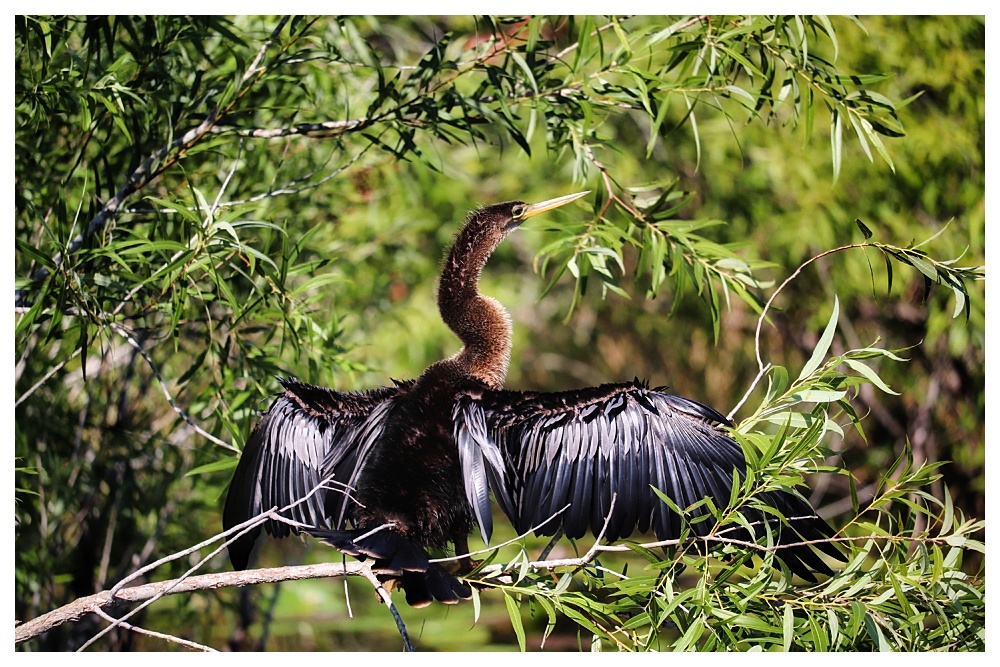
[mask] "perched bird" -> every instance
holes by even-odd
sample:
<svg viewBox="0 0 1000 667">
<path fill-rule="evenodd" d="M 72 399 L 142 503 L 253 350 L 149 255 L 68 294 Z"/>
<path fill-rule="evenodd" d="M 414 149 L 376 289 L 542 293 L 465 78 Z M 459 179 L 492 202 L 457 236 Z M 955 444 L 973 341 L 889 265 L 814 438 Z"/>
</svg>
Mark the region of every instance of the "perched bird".
<svg viewBox="0 0 1000 667">
<path fill-rule="evenodd" d="M 560 528 L 569 538 L 581 538 L 588 530 L 611 541 L 650 529 L 660 541 L 679 537 L 682 518 L 654 493 L 657 488 L 682 510 L 709 496 L 717 507 L 727 507 L 735 474 L 744 479 L 747 467 L 741 448 L 719 427 L 729 422 L 712 408 L 636 381 L 553 393 L 517 392 L 502 389 L 511 354 L 511 321 L 499 302 L 478 292 L 478 278 L 488 258 L 505 236 L 530 218 L 586 195 L 582 192 L 534 204 L 515 201 L 482 207 L 469 214 L 442 267 L 437 302 L 442 319 L 464 344 L 455 355 L 431 365 L 416 379 L 360 393 L 341 392 L 282 379 L 283 390 L 249 437 L 228 490 L 222 521 L 228 530 L 275 506 L 310 533 L 354 556 L 375 558 L 376 566 L 399 570 L 409 605 L 425 606 L 435 599 L 449 604 L 472 595 L 467 585 L 429 559 L 427 549 L 441 550 L 453 542 L 457 555 L 468 554 L 467 537 L 477 523 L 487 544 L 492 532 L 490 492 L 518 531 L 553 536 Z M 787 522 L 751 506 L 739 510 L 759 537 L 770 527 L 781 545 L 833 536 L 833 531 L 800 496 L 785 491 L 760 494 L 757 500 L 780 511 Z M 809 545 L 796 545 L 776 553 L 792 572 L 807 580 L 833 572 Z M 228 546 L 234 568 L 245 569 L 260 529 L 259 525 Z M 297 527 L 269 519 L 262 526 L 274 537 L 298 533 Z M 713 520 L 690 522 L 691 534 L 705 536 L 716 528 Z M 735 539 L 753 539 L 744 526 L 725 534 Z M 817 546 L 830 557 L 843 558 L 828 541 Z M 692 516 L 708 513 L 702 506 Z"/>
</svg>

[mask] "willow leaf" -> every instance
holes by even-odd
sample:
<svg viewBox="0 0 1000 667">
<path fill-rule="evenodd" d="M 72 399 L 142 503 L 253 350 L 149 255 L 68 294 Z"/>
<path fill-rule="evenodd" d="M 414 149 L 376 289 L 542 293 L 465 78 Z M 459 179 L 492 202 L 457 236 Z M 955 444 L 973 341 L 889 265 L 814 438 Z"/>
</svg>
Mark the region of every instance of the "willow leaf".
<svg viewBox="0 0 1000 667">
<path fill-rule="evenodd" d="M 805 365 L 796 381 L 801 381 L 812 374 L 820 365 L 825 358 L 832 342 L 836 328 L 839 315 L 839 301 L 835 294 L 833 310 L 825 330 L 815 348 L 809 360 Z"/>
</svg>

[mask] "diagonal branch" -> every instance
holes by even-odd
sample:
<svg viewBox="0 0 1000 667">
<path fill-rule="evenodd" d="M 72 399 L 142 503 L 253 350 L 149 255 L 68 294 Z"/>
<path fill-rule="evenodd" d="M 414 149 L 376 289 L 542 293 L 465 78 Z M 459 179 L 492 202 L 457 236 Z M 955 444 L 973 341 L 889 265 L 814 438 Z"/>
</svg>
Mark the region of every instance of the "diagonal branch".
<svg viewBox="0 0 1000 667">
<path fill-rule="evenodd" d="M 242 586 L 308 579 L 341 577 L 347 575 L 364 576 L 365 563 L 357 561 L 346 563 L 330 563 L 205 574 L 123 588 L 115 593 L 109 590 L 78 599 L 73 602 L 15 627 L 15 645 L 31 639 L 68 621 L 77 621 L 88 614 L 152 600 L 164 596 L 236 586 Z M 393 574 L 392 570 L 373 570 L 377 574 Z"/>
</svg>

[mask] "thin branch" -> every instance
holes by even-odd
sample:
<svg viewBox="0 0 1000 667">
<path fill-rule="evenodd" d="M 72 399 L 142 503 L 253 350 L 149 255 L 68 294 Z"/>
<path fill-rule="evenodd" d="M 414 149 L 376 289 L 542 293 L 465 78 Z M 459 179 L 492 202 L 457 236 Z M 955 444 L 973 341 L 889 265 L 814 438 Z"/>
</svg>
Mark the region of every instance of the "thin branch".
<svg viewBox="0 0 1000 667">
<path fill-rule="evenodd" d="M 549 57 L 545 60 L 545 64 L 550 64 L 562 59 L 566 55 L 579 47 L 580 42 L 578 39 L 577 41 L 561 50 L 561 51 Z M 603 31 L 614 26 L 616 22 L 610 22 L 600 27 L 596 28 L 590 33 L 589 37 L 594 37 Z"/>
<path fill-rule="evenodd" d="M 482 554 L 491 553 L 503 547 L 517 542 L 523 539 L 538 529 L 544 526 L 569 508 L 572 504 L 567 504 L 540 523 L 517 536 L 499 544 L 479 550 L 469 552 L 465 554 L 456 554 L 455 556 L 432 559 L 428 561 L 434 563 L 454 561 Z"/>
<path fill-rule="evenodd" d="M 142 347 L 128 332 L 125 327 L 115 322 L 109 322 L 109 326 L 125 339 L 128 343 L 134 347 L 147 363 L 154 374 L 168 402 L 178 415 L 201 435 L 207 439 L 231 451 L 239 453 L 239 449 L 233 445 L 222 440 L 207 432 L 191 419 L 187 414 L 173 399 L 166 384 L 157 367 L 146 351 Z"/>
<path fill-rule="evenodd" d="M 834 537 L 774 545 L 763 545 L 748 541 L 722 537 L 717 535 L 692 536 L 687 539 L 704 542 L 736 545 L 764 552 L 779 551 L 784 549 L 828 543 L 862 542 L 872 540 L 878 540 L 894 542 L 908 542 L 915 541 L 942 545 L 947 543 L 948 536 L 937 537 L 927 536 L 917 538 L 910 536 L 875 534 Z M 649 549 L 681 545 L 684 540 L 672 539 L 638 544 L 618 544 L 602 545 L 597 543 L 583 556 L 579 557 L 527 562 L 527 567 L 538 570 L 550 570 L 563 567 L 579 569 L 591 563 L 597 554 L 607 552 L 623 552 L 632 551 L 634 546 Z M 507 569 L 509 564 L 495 564 L 483 568 L 478 574 L 491 575 L 503 573 Z"/>
<path fill-rule="evenodd" d="M 830 249 L 812 257 L 798 267 L 772 294 L 764 306 L 758 319 L 755 334 L 755 351 L 759 369 L 759 376 L 765 372 L 765 366 L 762 360 L 762 356 L 760 348 L 760 336 L 763 322 L 772 303 L 778 294 L 810 264 L 818 259 L 837 252 L 849 249 L 865 247 L 866 243 L 853 244 Z"/>
<path fill-rule="evenodd" d="M 268 128 L 240 128 L 215 126 L 211 131 L 218 134 L 231 134 L 242 137 L 251 138 L 264 138 L 268 139 L 292 136 L 300 136 L 324 138 L 336 136 L 355 130 L 360 129 L 371 123 L 371 119 L 350 119 L 348 120 L 326 121 L 318 123 L 310 123 L 286 127 Z"/>
<path fill-rule="evenodd" d="M 31 387 L 22 394 L 15 402 L 14 406 L 15 408 L 22 402 L 31 395 L 50 378 L 70 361 L 81 353 L 82 348 L 77 348 L 69 357 L 55 365 L 39 380 Z"/>
<path fill-rule="evenodd" d="M 372 585 L 375 589 L 379 597 L 389 610 L 395 621 L 403 642 L 405 652 L 414 652 L 415 650 L 411 642 L 404 623 L 397 609 L 393 603 L 390 594 L 382 585 L 375 572 L 371 567 L 370 561 L 360 562 L 361 568 L 360 574 L 366 578 Z"/>
<path fill-rule="evenodd" d="M 756 376 L 743 396 L 727 415 L 727 419 L 732 423 L 734 416 L 750 397 L 762 378 L 765 376 L 767 371 L 771 368 L 772 364 L 769 361 L 765 366 L 761 368 Z"/>
<path fill-rule="evenodd" d="M 29 640 L 68 621 L 75 621 L 100 609 L 113 609 L 121 605 L 155 600 L 163 596 L 232 587 L 310 579 L 340 577 L 348 574 L 362 576 L 363 563 L 358 561 L 344 564 L 336 563 L 258 569 L 199 575 L 124 588 L 115 593 L 105 591 L 76 600 L 71 603 L 15 627 L 15 645 Z M 397 574 L 399 572 L 375 570 L 377 574 Z"/>
<path fill-rule="evenodd" d="M 232 162 L 232 166 L 218 191 L 216 198 L 209 212 L 205 212 L 210 216 L 213 217 L 220 207 L 220 204 L 223 193 L 228 189 L 228 186 L 239 164 L 240 159 L 243 151 L 244 143 L 241 139 L 238 146 L 236 155 Z"/>
<path fill-rule="evenodd" d="M 216 649 L 188 640 L 171 635 L 157 632 L 149 630 L 123 622 L 119 622 L 114 618 L 109 615 L 102 609 L 98 608 L 93 612 L 97 615 L 128 630 L 141 634 L 161 639 L 203 652 L 217 652 Z"/>
</svg>

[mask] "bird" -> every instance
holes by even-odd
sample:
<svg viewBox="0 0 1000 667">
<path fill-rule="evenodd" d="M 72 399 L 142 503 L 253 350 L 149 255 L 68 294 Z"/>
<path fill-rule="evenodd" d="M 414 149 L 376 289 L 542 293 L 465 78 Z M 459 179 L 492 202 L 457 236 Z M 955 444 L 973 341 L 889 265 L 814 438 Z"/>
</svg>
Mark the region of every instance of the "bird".
<svg viewBox="0 0 1000 667">
<path fill-rule="evenodd" d="M 681 537 L 686 522 L 688 534 L 705 537 L 717 530 L 702 499 L 710 498 L 716 508 L 727 508 L 733 485 L 748 476 L 743 450 L 724 428 L 733 424 L 713 408 L 639 380 L 547 393 L 504 389 L 512 348 L 512 320 L 500 302 L 479 292 L 479 279 L 487 260 L 504 238 L 527 220 L 586 196 L 586 191 L 529 204 L 518 200 L 479 207 L 470 213 L 442 263 L 436 301 L 442 319 L 463 344 L 454 355 L 430 365 L 418 377 L 371 390 L 346 393 L 279 377 L 283 390 L 266 411 L 246 442 L 229 486 L 223 510 L 223 526 L 227 531 L 275 507 L 288 522 L 269 518 L 229 542 L 229 557 L 235 569 L 246 569 L 261 528 L 275 538 L 306 532 L 350 556 L 374 560 L 375 566 L 401 573 L 397 581 L 411 606 L 424 607 L 436 600 L 450 605 L 471 597 L 470 586 L 429 556 L 453 548 L 468 568 L 468 537 L 478 525 L 484 543 L 489 544 L 493 528 L 490 494 L 518 532 L 581 539 L 588 531 L 610 543 L 650 529 L 661 542 Z M 740 507 L 743 520 L 723 534 L 744 541 L 773 531 L 777 557 L 791 572 L 810 582 L 834 573 L 815 549 L 841 562 L 844 558 L 828 539 L 836 534 L 803 497 L 790 489 L 758 493 L 757 505 Z M 678 510 L 696 506 L 684 518 L 656 493 L 669 498 Z M 775 508 L 786 520 L 780 522 L 768 508 Z"/>
</svg>

